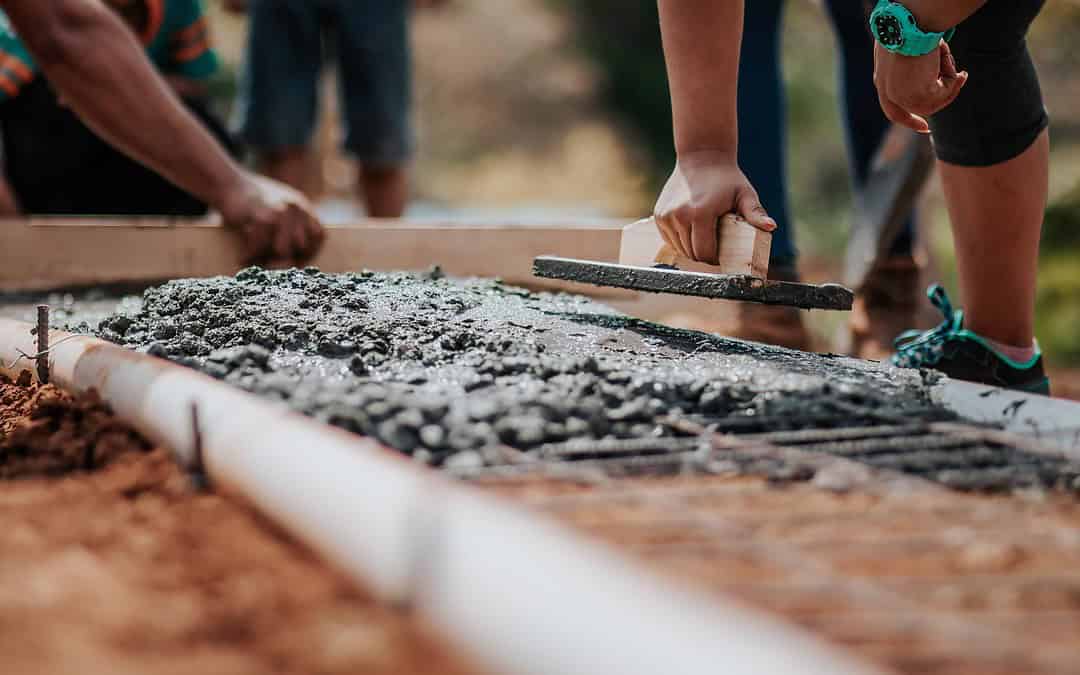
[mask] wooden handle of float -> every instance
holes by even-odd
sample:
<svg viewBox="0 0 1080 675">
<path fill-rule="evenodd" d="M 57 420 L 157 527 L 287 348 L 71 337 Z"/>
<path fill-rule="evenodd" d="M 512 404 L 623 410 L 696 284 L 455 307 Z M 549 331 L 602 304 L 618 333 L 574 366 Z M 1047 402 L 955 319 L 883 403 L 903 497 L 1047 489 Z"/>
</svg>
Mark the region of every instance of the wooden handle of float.
<svg viewBox="0 0 1080 675">
<path fill-rule="evenodd" d="M 679 256 L 664 240 L 653 218 L 648 218 L 629 225 L 623 229 L 619 260 L 620 264 L 650 267 L 657 263 L 671 265 L 681 270 L 726 275 L 746 275 L 762 278 L 767 278 L 772 234 L 758 230 L 736 214 L 727 214 L 718 221 L 718 265 L 710 265 Z"/>
</svg>

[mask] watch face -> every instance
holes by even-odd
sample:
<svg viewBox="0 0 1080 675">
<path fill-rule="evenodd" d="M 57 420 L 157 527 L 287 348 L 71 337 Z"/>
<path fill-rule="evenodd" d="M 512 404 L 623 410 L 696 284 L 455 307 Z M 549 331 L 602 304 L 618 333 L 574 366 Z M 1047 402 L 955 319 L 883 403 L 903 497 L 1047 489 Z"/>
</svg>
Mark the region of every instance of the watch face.
<svg viewBox="0 0 1080 675">
<path fill-rule="evenodd" d="M 876 16 L 874 22 L 877 35 L 879 41 L 883 46 L 896 48 L 902 46 L 904 40 L 900 20 L 895 16 L 886 14 Z"/>
</svg>

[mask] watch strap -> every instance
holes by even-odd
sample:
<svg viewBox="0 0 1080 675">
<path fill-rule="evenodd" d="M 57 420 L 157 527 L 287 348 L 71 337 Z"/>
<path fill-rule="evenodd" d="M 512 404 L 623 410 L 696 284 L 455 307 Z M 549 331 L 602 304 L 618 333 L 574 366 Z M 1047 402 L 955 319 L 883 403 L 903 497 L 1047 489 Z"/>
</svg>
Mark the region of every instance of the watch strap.
<svg viewBox="0 0 1080 675">
<path fill-rule="evenodd" d="M 932 52 L 937 48 L 942 39 L 949 41 L 955 33 L 956 29 L 952 28 L 944 32 L 925 32 L 917 24 L 915 18 L 908 8 L 897 0 L 879 0 L 878 4 L 871 16 L 871 30 L 876 40 L 889 51 L 907 56 L 923 56 Z M 899 45 L 891 45 L 883 43 L 874 26 L 874 17 L 880 13 L 890 14 L 898 20 L 903 34 L 903 42 Z"/>
</svg>

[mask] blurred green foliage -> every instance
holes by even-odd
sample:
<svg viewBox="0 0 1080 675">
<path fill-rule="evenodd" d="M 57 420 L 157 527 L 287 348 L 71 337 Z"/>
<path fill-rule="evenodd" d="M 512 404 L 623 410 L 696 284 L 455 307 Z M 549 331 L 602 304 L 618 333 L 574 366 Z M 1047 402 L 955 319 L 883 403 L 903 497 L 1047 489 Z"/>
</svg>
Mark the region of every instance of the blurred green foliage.
<svg viewBox="0 0 1080 675">
<path fill-rule="evenodd" d="M 573 18 L 578 43 L 581 49 L 601 70 L 605 87 L 604 95 L 612 110 L 622 122 L 632 128 L 650 163 L 649 169 L 654 183 L 659 184 L 670 170 L 674 160 L 670 101 L 660 33 L 656 0 L 550 0 L 552 4 Z"/>
</svg>

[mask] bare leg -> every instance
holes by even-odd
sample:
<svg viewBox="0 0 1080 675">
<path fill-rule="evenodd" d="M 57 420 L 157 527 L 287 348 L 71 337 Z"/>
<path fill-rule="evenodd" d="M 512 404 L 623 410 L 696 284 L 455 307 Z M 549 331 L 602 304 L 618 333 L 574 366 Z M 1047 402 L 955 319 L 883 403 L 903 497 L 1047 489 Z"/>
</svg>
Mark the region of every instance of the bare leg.
<svg viewBox="0 0 1080 675">
<path fill-rule="evenodd" d="M 1040 233 L 1048 194 L 1049 150 L 1048 133 L 1044 132 L 1028 150 L 1010 161 L 988 167 L 965 167 L 939 162 L 954 235 L 960 287 L 965 313 L 965 327 L 991 340 L 1015 347 L 1030 347 L 1034 339 L 1034 311 Z"/>
<path fill-rule="evenodd" d="M 312 175 L 312 162 L 309 150 L 303 147 L 295 147 L 284 149 L 276 150 L 261 158 L 259 164 L 260 172 L 269 177 L 282 182 L 309 195 Z"/>
<path fill-rule="evenodd" d="M 361 167 L 359 174 L 360 188 L 369 216 L 379 218 L 400 218 L 404 212 L 408 198 L 409 187 L 407 170 L 403 167 L 389 167 L 371 168 Z"/>
</svg>

